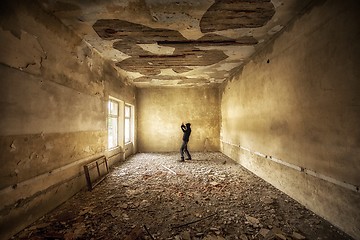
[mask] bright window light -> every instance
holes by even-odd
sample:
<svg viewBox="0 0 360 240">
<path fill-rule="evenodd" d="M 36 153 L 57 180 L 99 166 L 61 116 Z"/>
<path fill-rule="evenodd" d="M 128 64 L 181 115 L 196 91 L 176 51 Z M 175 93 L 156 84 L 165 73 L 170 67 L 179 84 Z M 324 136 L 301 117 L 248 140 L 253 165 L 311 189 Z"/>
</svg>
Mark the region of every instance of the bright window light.
<svg viewBox="0 0 360 240">
<path fill-rule="evenodd" d="M 110 100 L 109 99 L 108 106 L 108 149 L 111 149 L 116 147 L 119 146 L 118 135 L 118 127 L 119 109 L 119 105 L 116 101 Z"/>
<path fill-rule="evenodd" d="M 124 120 L 125 128 L 124 137 L 125 143 L 127 143 L 131 142 L 131 106 L 127 105 L 125 105 L 125 116 Z"/>
</svg>

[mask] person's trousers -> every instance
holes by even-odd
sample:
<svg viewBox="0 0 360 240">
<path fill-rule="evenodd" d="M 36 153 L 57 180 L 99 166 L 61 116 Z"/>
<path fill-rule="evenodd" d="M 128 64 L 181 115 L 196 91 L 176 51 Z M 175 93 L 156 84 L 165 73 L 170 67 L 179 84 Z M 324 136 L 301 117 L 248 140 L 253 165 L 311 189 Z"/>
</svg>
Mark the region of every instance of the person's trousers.
<svg viewBox="0 0 360 240">
<path fill-rule="evenodd" d="M 180 151 L 181 159 L 184 159 L 184 152 L 185 152 L 189 160 L 190 158 L 191 160 L 191 156 L 187 148 L 188 141 L 187 143 L 187 141 L 183 141 L 182 145 L 181 146 Z"/>
</svg>

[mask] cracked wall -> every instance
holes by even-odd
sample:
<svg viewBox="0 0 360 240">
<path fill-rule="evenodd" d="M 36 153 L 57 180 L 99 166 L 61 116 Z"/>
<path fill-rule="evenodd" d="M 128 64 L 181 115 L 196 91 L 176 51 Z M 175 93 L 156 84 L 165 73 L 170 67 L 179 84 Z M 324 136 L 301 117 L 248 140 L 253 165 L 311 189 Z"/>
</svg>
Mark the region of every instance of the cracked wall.
<svg viewBox="0 0 360 240">
<path fill-rule="evenodd" d="M 189 146 L 190 151 L 216 151 L 220 149 L 219 137 L 222 151 L 303 204 L 353 236 L 359 237 L 358 217 L 355 213 L 359 212 L 359 166 L 357 158 L 359 154 L 359 85 L 357 81 L 359 74 L 358 13 L 359 7 L 354 1 L 340 4 L 330 0 L 306 14 L 285 31 L 280 38 L 266 48 L 244 67 L 243 71 L 225 85 L 221 97 L 217 88 L 145 88 L 136 90 L 128 85 L 121 75 L 91 47 L 50 13 L 44 13 L 37 4 L 18 1 L 2 3 L 0 22 L 0 73 L 0 110 L 2 118 L 0 125 L 1 180 L 0 185 L 0 239 L 11 235 L 70 197 L 85 185 L 81 166 L 95 156 L 116 154 L 120 151 L 106 152 L 106 102 L 109 95 L 135 105 L 138 111 L 139 151 L 148 152 L 178 151 L 181 141 L 180 122 L 191 121 L 193 130 Z M 249 23 L 233 23 L 228 26 L 208 24 L 221 19 L 214 14 L 221 5 L 230 1 L 203 1 L 204 6 L 199 17 L 214 3 L 199 26 L 205 31 L 221 30 L 223 35 L 210 34 L 202 35 L 181 32 L 182 36 L 169 43 L 163 40 L 137 43 L 109 42 L 110 46 L 143 58 L 140 65 L 148 76 L 152 71 L 156 78 L 150 79 L 139 72 L 132 73 L 137 83 L 150 83 L 156 85 L 193 86 L 200 80 L 203 84 L 232 75 L 228 72 L 255 52 L 254 43 L 264 41 L 263 29 L 241 29 L 237 32 L 226 33 L 235 24 L 240 27 Z M 189 53 L 193 51 L 197 48 L 191 59 L 202 66 L 210 64 L 208 54 L 229 60 L 229 64 L 209 65 L 206 71 L 217 74 L 212 77 L 193 78 L 198 72 L 182 61 L 174 67 L 154 69 L 159 63 L 153 55 Z M 169 22 L 166 27 L 156 22 L 171 13 L 161 10 L 149 12 L 149 17 L 155 20 L 150 26 L 155 29 L 166 29 L 176 23 Z M 268 37 L 281 30 L 284 25 L 277 9 L 269 30 L 264 33 Z M 274 14 L 270 1 L 263 1 L 267 7 L 265 20 L 259 15 L 252 16 L 260 26 Z M 126 16 L 120 19 L 129 22 L 140 8 L 148 9 L 138 2 L 130 1 L 136 5 L 130 12 L 122 11 Z M 85 28 L 95 37 L 98 49 L 102 50 L 104 41 L 97 42 L 98 37 L 92 27 L 98 18 Z M 63 3 L 63 7 L 75 13 L 80 9 L 75 5 Z M 83 25 L 85 14 L 70 23 Z M 124 68 L 131 68 L 134 62 L 130 59 L 122 63 Z M 101 15 L 101 19 L 114 18 L 119 11 L 115 11 L 112 15 Z M 219 46 L 225 55 L 213 54 Z M 150 19 L 138 19 L 137 27 Z M 130 146 L 127 155 L 136 150 L 136 146 Z M 192 1 L 181 1 L 184 6 L 191 5 Z M 108 34 L 116 33 L 109 28 L 103 30 Z M 199 11 L 194 7 L 186 8 L 190 11 Z M 296 1 L 305 6 L 308 2 Z M 232 44 L 242 45 L 241 50 Z M 272 1 L 278 7 L 279 1 Z"/>
<path fill-rule="evenodd" d="M 182 132 L 180 128 L 181 123 L 191 122 L 192 131 L 188 147 L 190 151 L 219 151 L 219 93 L 217 88 L 209 88 L 148 88 L 138 89 L 137 97 L 138 119 L 138 148 L 139 152 L 175 152 L 179 151 L 182 141 Z"/>
<path fill-rule="evenodd" d="M 360 135 L 358 124 L 360 120 L 360 85 L 358 80 L 360 60 L 359 28 L 358 28 L 360 4 L 355 1 L 342 2 L 334 1 L 319 2 L 315 7 L 294 22 L 271 44 L 255 57 L 233 78 L 223 87 L 221 105 L 221 148 L 223 152 L 304 205 L 357 239 L 360 238 L 359 218 L 360 206 L 360 197 L 359 193 L 360 177 L 359 173 Z"/>
<path fill-rule="evenodd" d="M 131 104 L 135 105 L 135 89 L 127 84 L 109 62 L 103 60 L 101 56 L 54 17 L 44 12 L 37 4 L 22 2 L 21 5 L 15 2 L 2 4 L 0 39 L 1 54 L 0 59 L 0 110 L 2 118 L 0 125 L 0 154 L 1 158 L 0 183 L 0 239 L 7 238 L 29 224 L 66 200 L 86 185 L 82 166 L 96 157 L 103 155 L 112 156 L 110 164 L 121 159 L 120 154 L 121 148 L 111 152 L 107 152 L 106 103 L 109 95 Z M 133 145 L 128 151 L 136 151 Z"/>
</svg>

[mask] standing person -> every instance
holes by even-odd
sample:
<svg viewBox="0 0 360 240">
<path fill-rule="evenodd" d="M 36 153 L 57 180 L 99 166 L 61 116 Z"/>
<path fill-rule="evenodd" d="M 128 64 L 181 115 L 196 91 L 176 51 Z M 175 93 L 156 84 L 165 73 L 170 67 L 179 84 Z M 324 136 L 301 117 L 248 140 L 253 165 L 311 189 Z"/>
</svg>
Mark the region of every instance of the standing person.
<svg viewBox="0 0 360 240">
<path fill-rule="evenodd" d="M 184 161 L 184 152 L 185 152 L 188 158 L 185 160 L 191 160 L 191 156 L 187 148 L 187 145 L 189 141 L 189 139 L 191 132 L 190 123 L 186 123 L 186 127 L 182 122 L 181 128 L 184 134 L 183 135 L 183 142 L 180 149 L 181 159 L 181 161 Z"/>
</svg>

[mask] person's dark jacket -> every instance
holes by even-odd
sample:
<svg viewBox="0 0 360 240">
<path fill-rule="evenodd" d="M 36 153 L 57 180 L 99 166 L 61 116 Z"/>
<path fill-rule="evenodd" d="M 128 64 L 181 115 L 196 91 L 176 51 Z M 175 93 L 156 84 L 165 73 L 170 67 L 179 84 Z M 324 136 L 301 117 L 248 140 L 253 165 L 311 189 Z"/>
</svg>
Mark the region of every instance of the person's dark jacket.
<svg viewBox="0 0 360 240">
<path fill-rule="evenodd" d="M 189 140 L 189 139 L 191 132 L 190 124 L 186 124 L 186 127 L 183 123 L 181 126 L 182 131 L 184 132 L 183 137 L 183 141 L 184 141 L 188 142 Z"/>
</svg>

